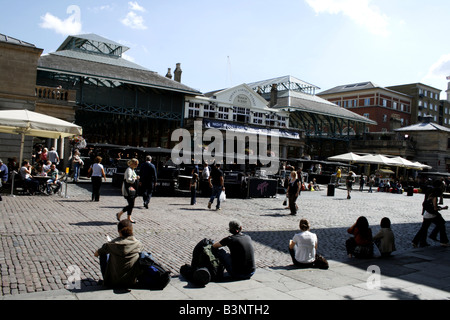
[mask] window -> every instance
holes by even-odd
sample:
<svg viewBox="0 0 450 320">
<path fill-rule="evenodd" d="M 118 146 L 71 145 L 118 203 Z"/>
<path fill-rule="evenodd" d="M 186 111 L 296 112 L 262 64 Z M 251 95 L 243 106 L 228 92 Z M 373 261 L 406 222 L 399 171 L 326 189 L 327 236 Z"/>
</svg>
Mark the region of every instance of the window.
<svg viewBox="0 0 450 320">
<path fill-rule="evenodd" d="M 270 126 L 273 127 L 277 126 L 277 122 L 278 116 L 277 118 L 276 114 L 271 114 L 268 116 L 266 116 L 266 126 Z"/>
<path fill-rule="evenodd" d="M 264 113 L 256 112 L 253 115 L 253 123 L 256 124 L 263 124 L 264 122 Z"/>
<path fill-rule="evenodd" d="M 215 106 L 212 104 L 208 104 L 210 105 L 204 105 L 204 117 L 207 118 L 214 118 L 215 116 Z"/>
<path fill-rule="evenodd" d="M 364 113 L 364 115 L 362 115 L 368 119 L 370 119 L 370 114 L 368 113 Z"/>
<path fill-rule="evenodd" d="M 393 109 L 396 110 L 397 110 L 397 102 L 393 102 Z"/>
<path fill-rule="evenodd" d="M 286 128 L 287 126 L 287 118 L 285 117 L 278 117 L 279 122 L 279 126 L 283 128 Z"/>
<path fill-rule="evenodd" d="M 385 114 L 383 116 L 383 122 L 385 122 L 386 124 L 388 116 Z"/>
<path fill-rule="evenodd" d="M 371 99 L 370 98 L 366 98 L 365 100 L 364 98 L 364 106 L 369 106 L 371 103 Z"/>
<path fill-rule="evenodd" d="M 193 102 L 189 103 L 188 116 L 188 118 L 195 118 L 199 116 L 200 112 L 200 104 L 198 103 L 191 103 Z"/>
<path fill-rule="evenodd" d="M 217 115 L 218 119 L 228 120 L 229 116 L 228 115 L 228 108 L 222 107 L 218 107 L 217 110 L 218 108 L 217 112 L 218 111 Z"/>
<path fill-rule="evenodd" d="M 387 100 L 386 99 L 382 99 L 382 105 L 383 107 L 387 107 Z"/>
<path fill-rule="evenodd" d="M 233 120 L 239 122 L 248 123 L 250 119 L 250 110 L 245 108 L 239 107 L 233 107 L 234 114 L 233 115 Z"/>
</svg>

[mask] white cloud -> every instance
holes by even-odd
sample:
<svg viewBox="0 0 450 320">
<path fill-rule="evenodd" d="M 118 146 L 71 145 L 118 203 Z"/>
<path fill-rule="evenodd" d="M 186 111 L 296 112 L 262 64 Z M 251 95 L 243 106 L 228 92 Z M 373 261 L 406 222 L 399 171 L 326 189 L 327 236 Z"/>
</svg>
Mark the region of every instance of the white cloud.
<svg viewBox="0 0 450 320">
<path fill-rule="evenodd" d="M 135 1 L 136 2 L 128 2 L 130 9 L 131 10 L 133 11 L 146 12 L 146 9 L 145 8 L 141 6 Z"/>
<path fill-rule="evenodd" d="M 133 29 L 137 29 L 144 30 L 148 28 L 145 26 L 145 22 L 143 17 L 136 14 L 136 13 L 132 11 L 130 12 L 129 12 L 125 18 L 121 20 L 122 24 Z"/>
<path fill-rule="evenodd" d="M 122 24 L 133 29 L 138 29 L 143 30 L 147 29 L 143 16 L 137 14 L 136 11 L 141 12 L 146 12 L 146 9 L 138 4 L 137 2 L 128 2 L 129 8 L 132 11 L 129 11 L 125 18 L 121 20 Z"/>
<path fill-rule="evenodd" d="M 389 26 L 388 17 L 382 13 L 378 7 L 371 4 L 372 0 L 305 0 L 310 7 L 318 14 L 324 13 L 333 14 L 342 14 L 348 17 L 356 23 L 368 29 L 372 33 L 376 35 L 385 36 L 389 36 L 388 24 Z"/>
<path fill-rule="evenodd" d="M 67 14 L 72 14 L 67 19 L 63 20 L 55 16 L 50 13 L 46 13 L 41 19 L 42 21 L 40 25 L 41 28 L 53 30 L 57 33 L 65 36 L 70 35 L 74 35 L 82 33 L 81 12 L 80 7 L 72 5 L 67 8 Z"/>
<path fill-rule="evenodd" d="M 422 83 L 433 86 L 444 91 L 441 92 L 441 99 L 446 99 L 446 95 L 445 91 L 447 87 L 448 80 L 445 79 L 450 75 L 450 54 L 444 54 L 432 65 L 428 71 L 427 75 L 421 80 Z"/>
</svg>

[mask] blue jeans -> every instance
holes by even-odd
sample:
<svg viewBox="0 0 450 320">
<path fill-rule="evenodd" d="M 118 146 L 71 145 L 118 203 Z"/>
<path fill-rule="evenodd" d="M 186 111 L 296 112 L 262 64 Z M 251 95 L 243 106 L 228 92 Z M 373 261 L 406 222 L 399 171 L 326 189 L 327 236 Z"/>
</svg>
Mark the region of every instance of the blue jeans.
<svg viewBox="0 0 450 320">
<path fill-rule="evenodd" d="M 78 181 L 80 172 L 80 167 L 81 167 L 80 163 L 74 163 L 74 181 Z"/>
<path fill-rule="evenodd" d="M 220 207 L 220 197 L 223 190 L 223 187 L 221 186 L 213 186 L 212 193 L 211 197 L 209 201 L 211 204 L 213 203 L 215 198 L 217 198 L 217 202 L 216 209 L 219 209 Z"/>
</svg>

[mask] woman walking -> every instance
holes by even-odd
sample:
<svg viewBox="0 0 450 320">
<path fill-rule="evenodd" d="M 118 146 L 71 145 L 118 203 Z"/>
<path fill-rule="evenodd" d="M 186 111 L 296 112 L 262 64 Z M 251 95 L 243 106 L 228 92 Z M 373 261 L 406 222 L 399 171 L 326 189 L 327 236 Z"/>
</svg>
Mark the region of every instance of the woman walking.
<svg viewBox="0 0 450 320">
<path fill-rule="evenodd" d="M 91 175 L 92 187 L 92 201 L 94 201 L 98 202 L 100 197 L 100 190 L 102 183 L 102 178 L 103 176 L 105 183 L 106 181 L 106 176 L 103 165 L 101 164 L 102 160 L 102 158 L 98 156 L 95 159 L 95 163 L 91 165 L 87 175 Z"/>
<path fill-rule="evenodd" d="M 138 188 L 139 178 L 135 171 L 139 164 L 139 161 L 136 159 L 132 159 L 128 161 L 128 167 L 126 171 L 125 170 L 124 181 L 122 187 L 122 194 L 127 201 L 128 205 L 121 210 L 116 216 L 119 222 L 123 213 L 127 212 L 128 220 L 135 224 L 135 221 L 131 219 L 132 212 L 134 208 L 135 204 L 135 200 L 137 196 L 138 192 Z"/>
<path fill-rule="evenodd" d="M 291 215 L 295 215 L 297 214 L 297 210 L 296 201 L 301 191 L 300 181 L 298 178 L 297 172 L 293 170 L 290 175 L 287 191 L 287 193 L 289 201 L 289 206 L 291 213 Z"/>
</svg>

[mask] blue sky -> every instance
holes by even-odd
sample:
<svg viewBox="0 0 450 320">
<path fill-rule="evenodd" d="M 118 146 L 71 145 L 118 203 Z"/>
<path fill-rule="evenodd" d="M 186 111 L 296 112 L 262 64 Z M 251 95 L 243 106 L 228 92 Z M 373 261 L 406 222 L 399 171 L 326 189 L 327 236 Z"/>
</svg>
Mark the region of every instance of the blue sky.
<svg viewBox="0 0 450 320">
<path fill-rule="evenodd" d="M 450 74 L 450 51 L 449 30 L 450 0 L 307 0 L 238 0 L 216 1 L 212 0 L 124 1 L 91 0 L 55 1 L 0 1 L 0 33 L 35 44 L 47 53 L 54 52 L 69 34 L 94 33 L 131 47 L 124 57 L 164 76 L 169 68 L 174 70 L 176 63 L 180 63 L 183 71 L 182 83 L 204 92 L 276 77 L 291 75 L 320 87 L 319 92 L 338 85 L 368 81 L 384 86 L 421 82 L 444 91 L 442 97 L 446 99 L 447 79 Z"/>
</svg>

